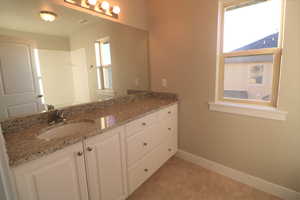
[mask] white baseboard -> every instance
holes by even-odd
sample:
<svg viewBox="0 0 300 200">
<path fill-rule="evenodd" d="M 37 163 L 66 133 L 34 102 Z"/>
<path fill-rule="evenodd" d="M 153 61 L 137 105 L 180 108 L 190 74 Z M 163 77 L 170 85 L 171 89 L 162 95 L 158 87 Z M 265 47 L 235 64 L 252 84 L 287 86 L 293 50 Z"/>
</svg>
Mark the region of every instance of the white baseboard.
<svg viewBox="0 0 300 200">
<path fill-rule="evenodd" d="M 187 161 L 189 161 L 195 164 L 202 166 L 202 167 L 223 175 L 230 178 L 242 183 L 250 186 L 257 189 L 273 195 L 281 198 L 287 200 L 300 200 L 300 193 L 284 187 L 267 181 L 260 178 L 249 175 L 245 173 L 225 166 L 220 164 L 213 161 L 208 160 L 202 157 L 186 152 L 182 150 L 179 150 L 176 155 L 178 157 Z"/>
</svg>

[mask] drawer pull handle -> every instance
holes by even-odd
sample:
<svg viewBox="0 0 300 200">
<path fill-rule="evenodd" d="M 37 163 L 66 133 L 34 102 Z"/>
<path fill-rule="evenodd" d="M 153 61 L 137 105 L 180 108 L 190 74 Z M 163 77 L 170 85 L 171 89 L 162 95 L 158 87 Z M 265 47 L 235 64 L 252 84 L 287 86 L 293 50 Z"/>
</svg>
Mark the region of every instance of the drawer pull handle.
<svg viewBox="0 0 300 200">
<path fill-rule="evenodd" d="M 144 122 L 141 124 L 144 126 L 146 126 L 146 123 Z"/>
<path fill-rule="evenodd" d="M 91 152 L 92 150 L 93 152 L 93 148 L 92 147 L 88 147 L 87 150 Z"/>
<path fill-rule="evenodd" d="M 169 131 L 173 130 L 171 129 L 173 128 L 168 128 Z"/>
<path fill-rule="evenodd" d="M 143 145 L 146 146 L 149 144 L 145 142 L 144 141 Z"/>
<path fill-rule="evenodd" d="M 143 170 L 146 172 L 150 171 L 146 168 Z"/>
<path fill-rule="evenodd" d="M 170 148 L 167 150 L 170 152 L 173 150 Z"/>
<path fill-rule="evenodd" d="M 83 152 L 77 152 L 77 156 L 82 156 L 83 154 Z"/>
</svg>

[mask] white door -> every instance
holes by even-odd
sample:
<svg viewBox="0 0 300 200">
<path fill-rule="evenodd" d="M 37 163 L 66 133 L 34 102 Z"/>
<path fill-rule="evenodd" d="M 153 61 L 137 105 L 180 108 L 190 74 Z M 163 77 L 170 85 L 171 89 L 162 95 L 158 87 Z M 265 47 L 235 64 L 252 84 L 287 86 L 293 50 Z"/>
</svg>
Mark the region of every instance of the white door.
<svg viewBox="0 0 300 200">
<path fill-rule="evenodd" d="M 52 154 L 44 158 L 25 164 L 13 169 L 15 176 L 19 200 L 88 200 L 88 195 L 86 179 L 85 166 L 82 143 L 79 143 Z"/>
<path fill-rule="evenodd" d="M 87 162 L 87 176 L 89 188 L 90 200 L 118 200 L 125 199 L 127 193 L 126 174 L 126 168 L 124 147 L 123 138 L 122 129 L 116 129 L 104 134 L 105 135 L 96 136 L 87 140 L 85 145 Z"/>
<path fill-rule="evenodd" d="M 41 104 L 41 97 L 39 93 L 40 90 L 38 86 L 37 74 L 36 72 L 35 61 L 33 53 L 33 49 L 30 43 L 15 41 L 11 40 L 7 40 L 0 38 L 0 119 L 34 113 L 40 111 L 42 107 Z"/>
</svg>

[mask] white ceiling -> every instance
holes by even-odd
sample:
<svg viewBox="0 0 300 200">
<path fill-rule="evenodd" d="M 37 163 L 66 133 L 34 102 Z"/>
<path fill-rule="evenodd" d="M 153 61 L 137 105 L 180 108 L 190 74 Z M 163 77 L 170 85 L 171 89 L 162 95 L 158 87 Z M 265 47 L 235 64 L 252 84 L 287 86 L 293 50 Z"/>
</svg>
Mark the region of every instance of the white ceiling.
<svg viewBox="0 0 300 200">
<path fill-rule="evenodd" d="M 46 0 L 1 0 L 0 13 L 0 28 L 11 29 L 21 31 L 37 33 L 52 35 L 67 36 L 73 32 L 82 28 L 85 26 L 98 22 L 104 19 L 71 9 L 53 4 Z M 38 13 L 42 10 L 46 10 L 55 12 L 58 16 L 57 20 L 51 23 L 42 21 Z M 81 20 L 87 20 L 87 22 L 83 24 L 78 23 Z"/>
</svg>

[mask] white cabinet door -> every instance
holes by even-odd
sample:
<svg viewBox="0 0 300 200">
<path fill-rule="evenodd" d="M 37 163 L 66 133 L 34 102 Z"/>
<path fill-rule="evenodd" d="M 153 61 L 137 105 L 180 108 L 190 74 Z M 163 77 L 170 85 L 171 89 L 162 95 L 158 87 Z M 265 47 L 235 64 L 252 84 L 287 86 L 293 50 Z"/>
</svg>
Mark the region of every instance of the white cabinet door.
<svg viewBox="0 0 300 200">
<path fill-rule="evenodd" d="M 124 139 L 123 128 L 119 128 L 108 132 L 101 135 L 90 138 L 85 141 L 85 146 L 87 162 L 87 170 L 88 182 L 89 188 L 90 200 L 118 200 L 125 199 L 127 194 L 126 179 L 126 167 L 124 149 Z"/>
<path fill-rule="evenodd" d="M 79 143 L 40 159 L 20 166 L 13 169 L 15 176 L 19 200 L 87 200 L 88 196 L 86 180 L 85 166 L 82 143 Z"/>
</svg>

